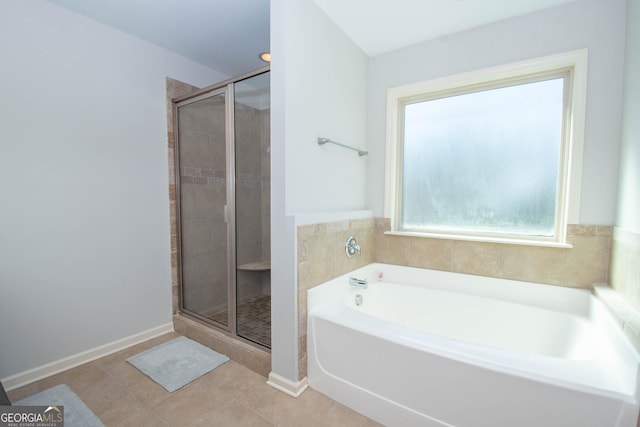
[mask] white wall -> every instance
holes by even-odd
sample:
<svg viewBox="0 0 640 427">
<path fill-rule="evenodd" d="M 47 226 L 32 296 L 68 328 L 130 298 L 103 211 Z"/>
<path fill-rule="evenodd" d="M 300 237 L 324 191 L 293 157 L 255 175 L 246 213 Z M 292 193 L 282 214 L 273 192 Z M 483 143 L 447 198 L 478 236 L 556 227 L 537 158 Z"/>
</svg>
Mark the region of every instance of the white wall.
<svg viewBox="0 0 640 427">
<path fill-rule="evenodd" d="M 272 372 L 295 382 L 298 376 L 297 353 L 298 340 L 296 215 L 307 212 L 330 212 L 364 209 L 366 158 L 358 157 L 357 153 L 334 146 L 318 146 L 316 142 L 320 135 L 357 147 L 366 148 L 366 102 L 368 58 L 321 10 L 312 0 L 271 0 L 272 102 L 271 152 L 272 190 Z"/>
<path fill-rule="evenodd" d="M 614 223 L 618 174 L 624 44 L 625 0 L 579 0 L 563 6 L 469 30 L 372 58 L 369 67 L 368 131 L 370 155 L 368 169 L 367 204 L 378 216 L 383 216 L 386 88 L 454 74 L 582 48 L 589 48 L 588 85 L 580 223 L 610 225 Z"/>
<path fill-rule="evenodd" d="M 626 43 L 623 122 L 620 173 L 620 189 L 618 197 L 618 209 L 617 226 L 640 235 L 640 119 L 640 26 L 640 0 L 628 0 L 626 33 L 627 37 Z"/>
<path fill-rule="evenodd" d="M 297 358 L 297 307 L 296 278 L 296 240 L 294 218 L 287 216 L 286 205 L 286 111 L 285 96 L 287 76 L 286 70 L 287 26 L 291 19 L 288 13 L 290 7 L 288 0 L 270 0 L 270 37 L 272 61 L 271 66 L 271 166 L 271 310 L 272 372 L 296 382 L 298 373 Z"/>
<path fill-rule="evenodd" d="M 356 210 L 365 208 L 366 187 L 365 174 L 367 158 L 358 156 L 356 152 L 332 145 L 317 146 L 317 138 L 321 136 L 352 146 L 366 149 L 366 109 L 368 57 L 335 25 L 312 0 L 292 2 L 287 15 L 290 20 L 287 26 L 285 105 L 286 109 L 286 204 L 288 213 L 294 214 L 308 212 L 347 210 Z"/>
<path fill-rule="evenodd" d="M 0 1 L 0 56 L 2 63 L 0 85 L 0 195 L 0 379 L 164 324 L 171 321 L 169 215 L 165 93 L 165 76 L 204 87 L 228 77 L 42 0 Z"/>
</svg>

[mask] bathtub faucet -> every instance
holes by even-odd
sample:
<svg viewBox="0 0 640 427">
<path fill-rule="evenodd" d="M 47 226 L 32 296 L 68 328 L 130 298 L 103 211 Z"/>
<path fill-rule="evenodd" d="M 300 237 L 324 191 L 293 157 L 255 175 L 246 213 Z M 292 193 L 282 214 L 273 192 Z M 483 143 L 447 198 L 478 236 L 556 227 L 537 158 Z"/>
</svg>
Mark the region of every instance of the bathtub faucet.
<svg viewBox="0 0 640 427">
<path fill-rule="evenodd" d="M 349 282 L 350 285 L 356 287 L 363 289 L 367 289 L 368 285 L 368 283 L 366 279 L 359 279 L 355 277 L 350 277 Z"/>
<path fill-rule="evenodd" d="M 357 242 L 354 236 L 349 236 L 346 241 L 345 244 L 345 249 L 347 257 L 351 258 L 352 257 L 357 254 L 359 257 L 361 252 L 361 247 Z"/>
</svg>

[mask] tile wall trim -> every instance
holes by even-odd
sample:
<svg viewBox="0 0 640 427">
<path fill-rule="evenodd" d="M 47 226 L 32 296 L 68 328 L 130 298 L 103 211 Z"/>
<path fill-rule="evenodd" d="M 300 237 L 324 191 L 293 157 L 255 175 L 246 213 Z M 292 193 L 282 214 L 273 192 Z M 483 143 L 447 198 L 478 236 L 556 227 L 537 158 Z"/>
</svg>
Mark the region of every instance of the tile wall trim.
<svg viewBox="0 0 640 427">
<path fill-rule="evenodd" d="M 593 291 L 594 295 L 599 299 L 608 310 L 617 323 L 619 327 L 623 332 L 637 351 L 640 352 L 640 313 L 618 292 L 605 283 L 595 285 Z"/>
<path fill-rule="evenodd" d="M 594 292 L 607 307 L 625 334 L 640 353 L 640 234 L 618 227 L 614 227 L 613 231 L 610 270 L 607 284 L 595 287 Z"/>
<path fill-rule="evenodd" d="M 609 278 L 609 285 L 623 296 L 636 310 L 640 310 L 640 234 L 634 232 L 623 228 L 614 227 L 612 246 L 612 257 Z"/>
</svg>

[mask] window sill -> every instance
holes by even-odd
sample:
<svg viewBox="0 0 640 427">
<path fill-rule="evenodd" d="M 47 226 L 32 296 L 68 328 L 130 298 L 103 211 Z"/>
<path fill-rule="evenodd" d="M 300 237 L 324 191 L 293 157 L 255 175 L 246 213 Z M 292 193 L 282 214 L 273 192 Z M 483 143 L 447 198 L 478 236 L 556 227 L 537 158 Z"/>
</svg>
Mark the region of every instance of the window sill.
<svg viewBox="0 0 640 427">
<path fill-rule="evenodd" d="M 509 244 L 529 246 L 533 246 L 559 248 L 573 248 L 572 244 L 559 242 L 528 239 L 506 238 L 499 237 L 477 236 L 466 235 L 444 234 L 421 232 L 397 231 L 385 231 L 384 234 L 400 236 L 432 238 L 450 240 L 455 240 L 476 242 Z"/>
</svg>

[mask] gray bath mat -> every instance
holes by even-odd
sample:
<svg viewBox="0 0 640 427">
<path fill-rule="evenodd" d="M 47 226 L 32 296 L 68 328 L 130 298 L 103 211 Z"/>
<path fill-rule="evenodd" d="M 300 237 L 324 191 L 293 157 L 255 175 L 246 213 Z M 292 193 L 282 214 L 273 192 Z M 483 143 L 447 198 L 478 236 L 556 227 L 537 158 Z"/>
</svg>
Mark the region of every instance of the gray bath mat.
<svg viewBox="0 0 640 427">
<path fill-rule="evenodd" d="M 229 358 L 185 337 L 180 337 L 138 354 L 126 360 L 163 387 L 168 391 L 172 392 L 182 387 L 214 369 L 229 360 Z"/>
<path fill-rule="evenodd" d="M 67 427 L 105 427 L 99 419 L 69 387 L 65 384 L 61 384 L 43 391 L 14 403 L 17 406 L 64 406 L 64 425 Z"/>
</svg>

